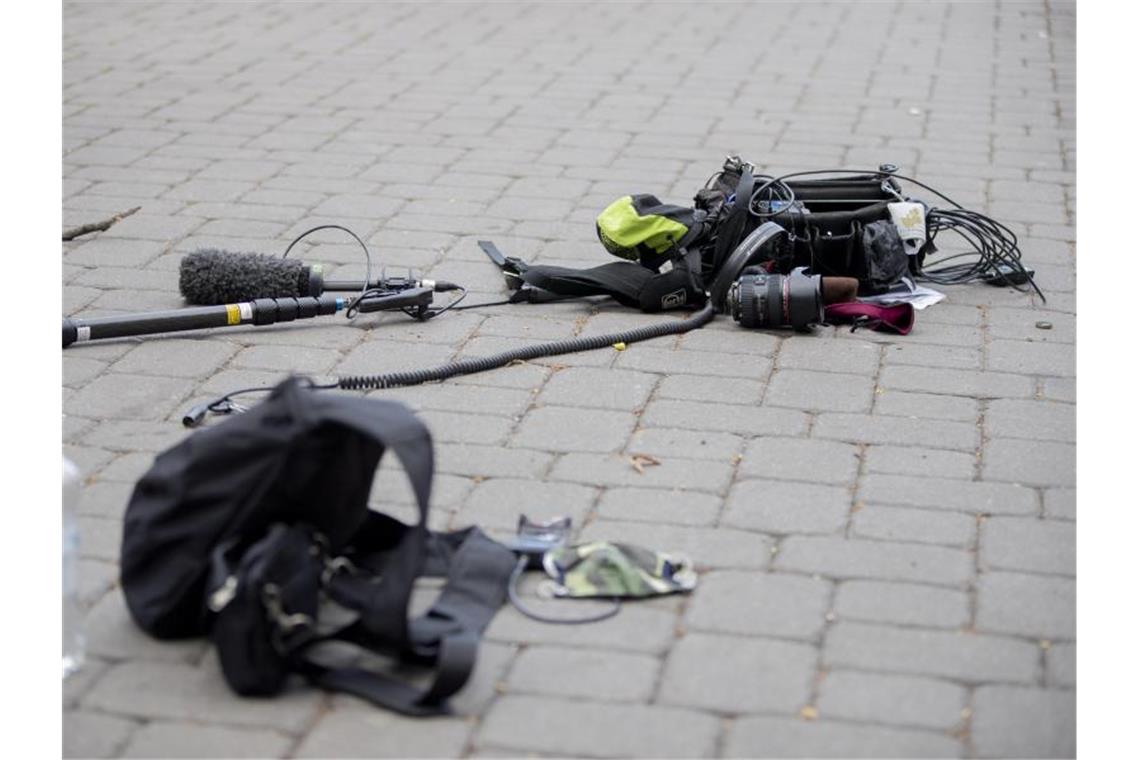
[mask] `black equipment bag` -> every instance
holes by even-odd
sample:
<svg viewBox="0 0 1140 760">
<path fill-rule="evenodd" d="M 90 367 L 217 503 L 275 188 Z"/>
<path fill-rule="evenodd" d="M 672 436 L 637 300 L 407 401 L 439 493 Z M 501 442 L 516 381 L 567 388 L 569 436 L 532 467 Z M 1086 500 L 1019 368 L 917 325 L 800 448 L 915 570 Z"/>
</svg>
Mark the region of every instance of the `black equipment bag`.
<svg viewBox="0 0 1140 760">
<path fill-rule="evenodd" d="M 785 233 L 767 243 L 759 259 L 751 263 L 785 275 L 802 266 L 812 274 L 857 278 L 860 296 L 886 292 L 912 265 L 890 216 L 890 203 L 902 200 L 899 188 L 885 167 L 883 172 L 783 181 L 755 175 L 750 164 L 732 156 L 694 197 L 693 209 L 670 205 L 649 194 L 626 195 L 614 201 L 596 218 L 597 235 L 608 252 L 625 260 L 582 269 L 530 264 L 503 255 L 488 241 L 479 244 L 507 275 L 508 286 L 517 291 L 511 301 L 542 301 L 589 296 L 611 296 L 620 303 L 648 312 L 700 307 L 730 256 L 749 235 L 767 221 L 776 223 Z"/>
<path fill-rule="evenodd" d="M 787 233 L 771 251 L 772 270 L 786 275 L 797 267 L 806 267 L 812 274 L 853 277 L 859 280 L 861 296 L 884 292 L 908 271 L 908 258 L 890 216 L 889 205 L 901 199 L 900 189 L 887 170 L 880 174 L 846 174 L 820 179 L 788 179 L 777 183 L 766 177 L 754 176 L 752 166 L 731 156 L 716 176 L 693 198 L 696 209 L 705 211 L 710 220 L 708 237 L 698 241 L 706 280 L 717 273 L 727 257 L 748 234 L 768 220 L 784 228 Z"/>
<path fill-rule="evenodd" d="M 439 534 L 426 529 L 434 460 L 429 431 L 405 406 L 395 402 L 311 391 L 301 380 L 292 377 L 276 387 L 265 402 L 210 429 L 200 431 L 160 455 L 135 487 L 125 515 L 120 576 L 129 611 L 139 627 L 160 639 L 212 635 L 227 682 L 241 695 L 273 695 L 283 688 L 290 673 L 300 673 L 320 687 L 351 693 L 407 715 L 433 715 L 447 712 L 446 699 L 464 685 L 473 667 L 480 635 L 503 602 L 515 555 L 474 528 Z M 418 508 L 418 520 L 413 526 L 369 509 L 367 503 L 376 468 L 386 448 L 392 450 L 407 473 Z M 435 669 L 434 682 L 424 690 L 358 665 L 328 664 L 322 643 L 345 642 Z M 416 577 L 439 576 L 448 579 L 428 612 L 409 621 L 408 604 Z M 350 619 L 339 625 L 322 625 L 319 616 L 322 598 L 335 602 Z"/>
</svg>

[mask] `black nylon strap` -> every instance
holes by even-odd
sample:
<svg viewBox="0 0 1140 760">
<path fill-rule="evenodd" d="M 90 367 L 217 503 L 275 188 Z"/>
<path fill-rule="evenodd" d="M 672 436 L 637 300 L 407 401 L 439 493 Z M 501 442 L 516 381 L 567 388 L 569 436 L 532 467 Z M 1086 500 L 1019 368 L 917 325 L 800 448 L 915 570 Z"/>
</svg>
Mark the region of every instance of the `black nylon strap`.
<svg viewBox="0 0 1140 760">
<path fill-rule="evenodd" d="M 730 252 L 734 250 L 744 236 L 755 180 L 750 168 L 744 165 L 736 190 L 733 205 L 717 233 L 717 239 L 714 251 L 713 273 L 718 272 Z"/>
<path fill-rule="evenodd" d="M 303 654 L 297 668 L 323 688 L 351 693 L 376 704 L 409 715 L 427 715 L 447 713 L 445 700 L 465 685 L 475 665 L 481 633 L 505 601 L 507 583 L 515 562 L 513 553 L 473 527 L 461 532 L 429 535 L 424 565 L 429 574 L 447 573 L 448 581 L 430 610 L 409 623 L 410 639 L 406 648 L 391 639 L 392 629 L 377 596 L 377 588 L 396 581 L 387 563 L 379 584 L 369 575 L 335 574 L 326 586 L 331 598 L 360 613 L 360 618 L 344 628 L 323 638 L 319 641 L 345 641 L 376 651 L 395 650 L 410 659 L 434 663 L 435 675 L 431 686 L 425 691 L 378 673 L 360 668 L 327 668 Z M 360 561 L 372 565 L 376 560 L 365 554 Z M 409 590 L 414 577 L 406 582 Z"/>
<path fill-rule="evenodd" d="M 655 273 L 642 265 L 629 262 L 612 262 L 607 264 L 585 269 L 576 269 L 546 265 L 530 266 L 521 276 L 524 281 L 531 285 L 562 296 L 577 297 L 598 295 L 611 297 L 626 306 L 639 307 L 639 295 L 647 282 Z"/>
<path fill-rule="evenodd" d="M 296 661 L 297 669 L 313 683 L 325 689 L 352 694 L 379 706 L 410 716 L 442 715 L 450 713 L 446 700 L 465 684 L 475 664 L 479 639 L 477 635 L 466 632 L 441 640 L 435 678 L 432 684 L 426 691 L 404 682 L 371 670 L 353 666 L 332 668 L 322 665 L 305 655 Z M 339 640 L 352 640 L 351 636 L 342 637 L 338 636 Z"/>
<path fill-rule="evenodd" d="M 515 563 L 514 553 L 490 539 L 477 528 L 473 527 L 466 530 L 462 542 L 452 558 L 447 582 L 436 601 L 425 614 L 410 623 L 413 646 L 417 649 L 425 647 L 429 655 L 435 647 L 435 642 L 464 631 L 480 634 L 506 600 L 507 584 Z"/>
</svg>

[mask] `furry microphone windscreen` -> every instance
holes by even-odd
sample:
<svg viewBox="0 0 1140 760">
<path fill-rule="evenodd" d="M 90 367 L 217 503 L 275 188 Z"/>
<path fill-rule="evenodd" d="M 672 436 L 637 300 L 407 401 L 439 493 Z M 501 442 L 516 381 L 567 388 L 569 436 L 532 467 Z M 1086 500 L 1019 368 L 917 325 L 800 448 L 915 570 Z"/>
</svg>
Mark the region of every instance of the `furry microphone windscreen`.
<svg viewBox="0 0 1140 760">
<path fill-rule="evenodd" d="M 299 261 L 261 254 L 228 252 L 215 249 L 201 249 L 185 256 L 180 263 L 179 289 L 188 303 L 196 305 L 213 305 L 248 301 L 260 298 L 296 297 L 306 293 L 310 269 Z"/>
</svg>

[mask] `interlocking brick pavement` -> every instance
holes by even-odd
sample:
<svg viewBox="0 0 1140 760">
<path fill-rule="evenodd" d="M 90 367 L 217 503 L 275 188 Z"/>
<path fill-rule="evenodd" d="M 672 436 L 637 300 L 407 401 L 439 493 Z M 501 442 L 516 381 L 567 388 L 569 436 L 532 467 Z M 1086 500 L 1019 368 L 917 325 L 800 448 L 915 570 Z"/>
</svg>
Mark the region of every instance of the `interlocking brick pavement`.
<svg viewBox="0 0 1140 760">
<path fill-rule="evenodd" d="M 278 253 L 299 232 L 318 223 L 344 223 L 368 241 L 380 261 L 469 285 L 471 303 L 502 298 L 502 280 L 474 243 L 487 236 L 523 259 L 577 265 L 606 261 L 591 220 L 614 196 L 643 191 L 685 204 L 727 153 L 741 153 L 771 172 L 890 163 L 1014 228 L 1049 303 L 999 287 L 952 287 L 905 338 L 825 328 L 808 335 L 746 332 L 722 320 L 686 336 L 528 363 L 431 387 L 372 394 L 406 400 L 433 427 L 439 458 L 433 526 L 457 528 L 475 521 L 503 536 L 517 513 L 575 515 L 580 537 L 623 539 L 690 554 L 702 579 L 693 597 L 630 605 L 615 619 L 583 627 L 544 626 L 505 608 L 489 628 L 475 677 L 455 704 L 460 717 L 418 722 L 301 687 L 270 703 L 229 694 L 207 645 L 152 642 L 130 624 L 117 585 L 118 528 L 131 485 L 158 452 L 185 435 L 178 422 L 188 403 L 295 371 L 317 375 L 390 371 L 542 340 L 628 328 L 669 318 L 587 303 L 482 307 L 418 325 L 390 315 L 83 345 L 64 351 L 64 449 L 87 474 L 81 521 L 89 664 L 64 688 L 65 753 L 69 756 L 921 756 L 1071 756 L 1075 750 L 1075 378 L 1075 10 L 1072 2 L 666 4 L 66 3 L 64 14 L 64 224 L 72 227 L 139 205 L 143 210 L 107 231 L 63 244 L 65 313 L 93 316 L 178 306 L 177 260 L 199 246 Z M 343 238 L 324 232 L 299 254 L 346 276 L 360 271 L 359 252 Z M 412 500 L 389 462 L 372 492 L 377 503 L 407 517 Z M 641 452 L 661 460 L 638 473 L 628 458 Z"/>
</svg>

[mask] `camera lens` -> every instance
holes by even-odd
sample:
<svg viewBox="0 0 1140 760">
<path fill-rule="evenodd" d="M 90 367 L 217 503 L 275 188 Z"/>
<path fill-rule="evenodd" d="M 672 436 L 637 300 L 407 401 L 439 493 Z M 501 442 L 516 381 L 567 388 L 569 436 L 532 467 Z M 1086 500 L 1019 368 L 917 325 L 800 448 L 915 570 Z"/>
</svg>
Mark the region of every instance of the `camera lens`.
<svg viewBox="0 0 1140 760">
<path fill-rule="evenodd" d="M 782 328 L 791 327 L 798 330 L 804 330 L 823 321 L 823 305 L 820 287 L 821 279 L 818 275 L 806 275 L 800 268 L 787 275 L 764 273 L 746 273 L 736 280 L 730 288 L 727 298 L 729 309 L 734 319 L 746 328 Z"/>
</svg>

